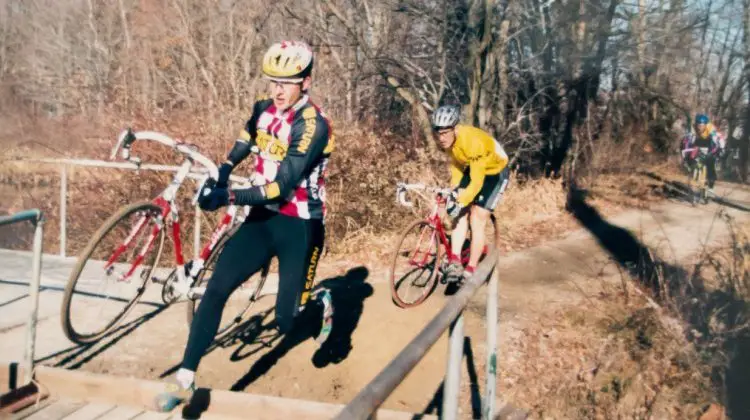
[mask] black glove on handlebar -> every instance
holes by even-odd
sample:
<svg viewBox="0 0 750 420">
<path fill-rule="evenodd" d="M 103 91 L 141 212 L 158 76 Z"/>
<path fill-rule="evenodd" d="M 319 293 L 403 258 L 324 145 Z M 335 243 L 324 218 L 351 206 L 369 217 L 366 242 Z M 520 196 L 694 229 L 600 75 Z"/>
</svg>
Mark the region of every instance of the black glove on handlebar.
<svg viewBox="0 0 750 420">
<path fill-rule="evenodd" d="M 229 178 L 233 169 L 233 165 L 229 163 L 225 162 L 219 167 L 218 172 L 218 179 L 216 185 L 217 188 L 227 188 L 228 184 Z"/>
</svg>

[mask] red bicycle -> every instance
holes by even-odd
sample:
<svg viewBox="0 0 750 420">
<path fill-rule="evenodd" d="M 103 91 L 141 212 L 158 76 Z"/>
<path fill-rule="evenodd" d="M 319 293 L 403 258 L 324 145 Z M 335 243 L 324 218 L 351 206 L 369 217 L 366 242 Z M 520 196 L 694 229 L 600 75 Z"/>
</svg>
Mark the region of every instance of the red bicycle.
<svg viewBox="0 0 750 420">
<path fill-rule="evenodd" d="M 148 131 L 133 132 L 129 129 L 120 134 L 111 155 L 112 160 L 121 149 L 124 160 L 141 165 L 141 159 L 130 155 L 131 147 L 137 141 L 152 141 L 174 149 L 185 158 L 168 186 L 154 200 L 137 202 L 120 208 L 95 233 L 79 256 L 66 285 L 61 310 L 61 320 L 64 333 L 71 341 L 82 344 L 95 342 L 114 329 L 145 294 L 149 283 L 161 284 L 161 300 L 167 306 L 182 297 L 187 299 L 187 313 L 188 323 L 192 322 L 193 315 L 218 257 L 226 242 L 249 214 L 250 206 L 228 206 L 208 242 L 193 260 L 186 262 L 182 249 L 179 208 L 176 202 L 177 192 L 187 178 L 198 179 L 199 185 L 193 200 L 194 205 L 207 179 L 218 180 L 218 169 L 211 159 L 199 153 L 194 146 L 177 141 L 161 133 Z M 237 293 L 249 294 L 247 299 L 229 299 L 217 336 L 221 336 L 243 321 L 253 303 L 259 299 L 268 271 L 267 265 L 258 275 L 251 278 Z M 175 263 L 167 275 L 155 276 L 168 232 L 172 234 Z M 197 173 L 191 169 L 195 163 L 202 165 L 204 173 Z M 231 181 L 249 181 L 233 176 Z"/>
<path fill-rule="evenodd" d="M 441 213 L 452 190 L 445 188 L 429 187 L 422 184 L 413 184 L 397 183 L 397 197 L 399 204 L 412 208 L 412 203 L 406 200 L 406 191 L 423 191 L 434 195 L 434 201 L 427 217 L 416 220 L 407 227 L 400 236 L 393 253 L 389 275 L 392 298 L 396 305 L 403 308 L 409 308 L 420 304 L 426 300 L 436 287 L 439 275 L 442 284 L 447 284 L 446 271 L 448 263 L 453 256 L 450 243 L 450 237 L 443 223 Z M 493 213 L 485 233 L 485 243 L 482 253 L 482 259 L 496 240 L 496 219 Z M 470 239 L 468 236 L 462 247 L 460 259 L 464 267 L 469 261 Z M 413 289 L 414 295 L 409 294 Z"/>
</svg>

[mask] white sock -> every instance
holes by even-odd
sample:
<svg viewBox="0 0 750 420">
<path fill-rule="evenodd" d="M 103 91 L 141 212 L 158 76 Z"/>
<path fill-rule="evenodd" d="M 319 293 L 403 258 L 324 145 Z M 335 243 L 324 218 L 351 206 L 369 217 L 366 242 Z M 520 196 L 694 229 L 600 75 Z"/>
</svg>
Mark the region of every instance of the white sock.
<svg viewBox="0 0 750 420">
<path fill-rule="evenodd" d="M 188 389 L 193 385 L 195 377 L 195 372 L 184 368 L 180 368 L 176 375 L 176 379 L 179 385 L 184 389 Z"/>
</svg>

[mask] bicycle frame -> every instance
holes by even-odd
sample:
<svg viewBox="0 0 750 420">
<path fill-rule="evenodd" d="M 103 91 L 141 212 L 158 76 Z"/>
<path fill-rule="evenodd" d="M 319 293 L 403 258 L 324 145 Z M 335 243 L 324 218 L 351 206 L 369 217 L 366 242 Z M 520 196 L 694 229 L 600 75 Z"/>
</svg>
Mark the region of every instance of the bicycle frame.
<svg viewBox="0 0 750 420">
<path fill-rule="evenodd" d="M 213 232 L 209 241 L 191 262 L 188 274 L 185 269 L 185 260 L 182 248 L 181 229 L 179 215 L 179 209 L 175 202 L 176 195 L 185 180 L 191 172 L 194 161 L 199 161 L 209 168 L 209 178 L 218 172 L 211 161 L 194 151 L 179 150 L 180 143 L 172 141 L 175 148 L 186 154 L 186 159 L 181 165 L 168 186 L 153 200 L 154 204 L 160 208 L 160 213 L 156 217 L 156 222 L 146 241 L 129 269 L 118 281 L 128 281 L 137 268 L 141 265 L 146 255 L 152 248 L 156 239 L 164 227 L 165 221 L 170 225 L 172 239 L 175 251 L 176 276 L 178 281 L 185 282 L 188 276 L 192 279 L 196 278 L 204 266 L 205 262 L 222 236 L 233 226 L 235 222 L 242 223 L 249 213 L 249 206 L 243 206 L 243 212 L 238 216 L 238 206 L 234 205 L 228 206 L 227 210 L 216 228 Z M 109 274 L 113 270 L 115 261 L 129 246 L 154 215 L 142 215 L 123 242 L 113 253 L 105 264 L 105 269 Z M 125 140 L 123 156 L 132 162 L 140 163 L 139 159 L 130 157 L 129 148 L 133 141 L 129 143 Z M 115 150 L 124 142 L 122 134 Z M 165 144 L 164 138 L 159 138 L 159 142 Z M 206 160 L 211 166 L 205 165 Z M 202 190 L 202 185 L 197 190 Z M 165 136 L 166 140 L 172 140 Z"/>
<path fill-rule="evenodd" d="M 687 158 L 689 152 L 698 152 L 698 155 L 692 159 L 693 163 L 689 165 L 690 175 L 691 180 L 696 180 L 700 182 L 705 182 L 707 167 L 705 160 L 708 156 L 708 148 L 704 147 L 699 148 L 696 147 L 692 148 L 687 148 L 682 151 L 682 157 Z"/>
<path fill-rule="evenodd" d="M 439 242 L 438 246 L 442 246 L 445 249 L 448 259 L 451 260 L 457 257 L 452 251 L 447 233 L 440 215 L 440 208 L 445 205 L 447 201 L 446 196 L 451 193 L 451 189 L 443 189 L 431 187 L 426 187 L 421 184 L 407 184 L 399 183 L 397 186 L 397 196 L 400 204 L 410 208 L 413 205 L 405 199 L 405 192 L 410 189 L 420 189 L 435 193 L 435 200 L 430 213 L 425 220 L 433 229 L 429 241 L 431 242 L 436 234 Z M 421 232 L 414 255 L 410 258 L 409 263 L 422 268 L 428 261 L 429 254 L 426 251 L 421 262 L 417 261 L 417 256 L 419 253 L 419 246 L 424 238 L 425 231 Z M 485 246 L 483 253 L 487 251 Z M 468 254 L 465 258 L 468 259 Z"/>
<path fill-rule="evenodd" d="M 449 242 L 448 237 L 439 214 L 439 208 L 446 201 L 438 194 L 430 214 L 426 219 L 427 223 L 433 228 L 431 231 L 429 240 L 430 244 L 434 239 L 436 234 L 439 242 L 438 246 L 443 246 L 447 253 L 450 260 L 453 256 Z M 419 246 L 422 242 L 426 231 L 424 230 L 420 233 L 420 237 L 414 252 L 409 261 L 410 264 L 420 267 L 422 267 L 428 262 L 429 256 L 429 252 L 423 252 L 424 256 L 421 262 L 416 260 L 419 253 Z"/>
</svg>

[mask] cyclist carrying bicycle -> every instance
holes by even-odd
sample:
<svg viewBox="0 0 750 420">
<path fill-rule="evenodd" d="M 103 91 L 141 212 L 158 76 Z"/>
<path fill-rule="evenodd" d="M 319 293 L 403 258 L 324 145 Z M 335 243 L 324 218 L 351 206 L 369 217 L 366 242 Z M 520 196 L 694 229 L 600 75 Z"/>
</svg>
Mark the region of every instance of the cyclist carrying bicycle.
<svg viewBox="0 0 750 420">
<path fill-rule="evenodd" d="M 330 122 L 319 108 L 311 102 L 307 94 L 312 82 L 313 52 L 307 44 L 297 41 L 284 41 L 271 46 L 263 58 L 262 72 L 269 81 L 270 98 L 255 102 L 251 116 L 219 170 L 219 181 L 201 191 L 199 205 L 204 210 L 213 211 L 230 203 L 253 206 L 249 217 L 229 240 L 220 255 L 192 323 L 182 363 L 176 375 L 176 384 L 170 384 L 166 392 L 157 397 L 156 406 L 162 411 L 170 411 L 179 403 L 190 397 L 195 388 L 195 373 L 201 359 L 213 340 L 218 328 L 224 307 L 232 292 L 276 255 L 279 262 L 279 284 L 275 310 L 276 325 L 280 333 L 285 334 L 294 328 L 313 328 L 312 334 L 321 346 L 330 332 L 332 309 L 329 291 L 322 291 L 315 300 L 309 297 L 324 242 L 325 190 L 326 168 L 334 143 Z M 247 188 L 228 188 L 228 180 L 233 168 L 248 156 L 253 145 L 261 149 L 255 167 L 254 186 Z"/>
<path fill-rule="evenodd" d="M 452 257 L 447 269 L 447 277 L 454 281 L 469 277 L 473 274 L 478 263 L 485 243 L 485 227 L 493 211 L 502 197 L 509 181 L 508 157 L 501 144 L 483 130 L 471 126 L 458 124 L 460 119 L 460 107 L 453 105 L 444 105 L 435 110 L 432 116 L 432 124 L 437 136 L 437 142 L 450 156 L 451 187 L 455 190 L 445 209 L 454 221 L 455 226 L 451 237 Z M 461 264 L 460 253 L 470 226 L 472 233 L 469 262 L 465 268 Z"/>
<path fill-rule="evenodd" d="M 695 131 L 694 135 L 688 137 L 688 141 L 684 145 L 684 149 L 695 148 L 696 150 L 686 157 L 688 165 L 693 163 L 699 156 L 698 149 L 703 148 L 708 149 L 708 155 L 704 157 L 707 171 L 707 184 L 709 191 L 713 189 L 714 183 L 717 178 L 715 165 L 717 157 L 721 150 L 719 136 L 717 131 L 713 125 L 709 122 L 709 118 L 704 114 L 697 114 L 695 120 Z"/>
</svg>

